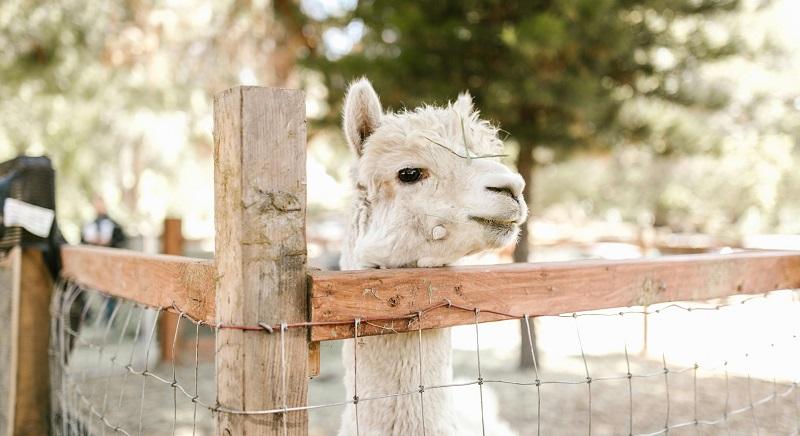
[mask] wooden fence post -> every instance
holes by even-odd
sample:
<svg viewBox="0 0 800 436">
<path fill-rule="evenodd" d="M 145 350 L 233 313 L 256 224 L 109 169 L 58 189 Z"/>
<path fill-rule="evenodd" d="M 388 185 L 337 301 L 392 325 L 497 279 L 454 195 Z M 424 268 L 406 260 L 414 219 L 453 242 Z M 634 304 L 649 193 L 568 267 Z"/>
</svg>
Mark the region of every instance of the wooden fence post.
<svg viewBox="0 0 800 436">
<path fill-rule="evenodd" d="M 305 161 L 306 136 L 304 92 L 297 90 L 237 86 L 216 96 L 214 105 L 216 266 L 217 270 L 216 321 L 224 324 L 256 325 L 260 322 L 273 323 L 307 321 L 305 214 L 306 210 Z M 217 397 L 220 407 L 247 411 L 306 406 L 308 363 L 308 331 L 295 328 L 284 332 L 284 352 L 282 357 L 280 332 L 219 329 L 216 350 L 216 377 Z M 307 412 L 296 412 L 254 415 L 217 413 L 217 435 L 282 435 L 285 424 L 288 435 L 308 435 Z"/>
<path fill-rule="evenodd" d="M 18 331 L 21 251 L 20 247 L 15 247 L 0 260 L 0 321 L 4 334 L 0 335 L 0 436 L 10 436 L 14 434 L 16 393 L 18 360 Z"/>
<path fill-rule="evenodd" d="M 158 330 L 159 334 L 160 358 L 162 362 L 170 362 L 175 359 L 173 344 L 175 337 L 179 316 L 174 313 L 164 311 L 159 320 Z M 181 218 L 166 218 L 164 221 L 164 229 L 162 235 L 163 248 L 162 250 L 164 254 L 175 255 L 183 255 L 183 247 L 182 222 Z M 178 346 L 180 346 L 180 338 L 178 338 Z"/>
<path fill-rule="evenodd" d="M 50 308 L 53 283 L 41 251 L 35 249 L 27 248 L 22 250 L 20 286 L 19 330 L 17 388 L 15 419 L 15 434 L 45 434 L 49 433 L 50 417 L 50 391 L 49 362 Z"/>
<path fill-rule="evenodd" d="M 17 247 L 11 250 L 0 262 L 0 317 L 3 321 L 3 339 L 0 343 L 0 372 L 2 376 L 0 383 L 0 435 L 47 435 L 50 430 L 50 396 L 48 348 L 49 344 L 50 300 L 53 284 L 40 251 L 34 249 Z"/>
</svg>

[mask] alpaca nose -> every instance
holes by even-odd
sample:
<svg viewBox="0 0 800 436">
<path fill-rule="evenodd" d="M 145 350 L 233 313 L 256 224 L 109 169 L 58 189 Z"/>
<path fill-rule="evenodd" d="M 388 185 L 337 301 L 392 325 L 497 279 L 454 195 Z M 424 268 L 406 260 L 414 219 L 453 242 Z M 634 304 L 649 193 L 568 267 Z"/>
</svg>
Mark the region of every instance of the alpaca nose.
<svg viewBox="0 0 800 436">
<path fill-rule="evenodd" d="M 520 175 L 511 173 L 513 174 L 509 174 L 497 175 L 486 181 L 485 189 L 489 191 L 502 195 L 508 195 L 518 203 L 525 183 Z"/>
<path fill-rule="evenodd" d="M 494 187 L 490 186 L 485 188 L 491 192 L 495 192 L 499 194 L 504 194 L 509 196 L 516 200 L 518 200 L 517 199 L 513 192 L 511 188 L 507 186 L 501 187 Z"/>
</svg>

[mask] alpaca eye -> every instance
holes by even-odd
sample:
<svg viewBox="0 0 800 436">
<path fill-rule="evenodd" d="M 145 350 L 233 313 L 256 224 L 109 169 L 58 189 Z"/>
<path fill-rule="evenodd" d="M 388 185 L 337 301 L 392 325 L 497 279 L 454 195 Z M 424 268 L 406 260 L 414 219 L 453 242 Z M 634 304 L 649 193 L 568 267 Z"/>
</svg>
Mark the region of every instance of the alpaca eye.
<svg viewBox="0 0 800 436">
<path fill-rule="evenodd" d="M 406 183 L 414 183 L 420 180 L 423 171 L 419 168 L 403 168 L 398 173 L 398 178 L 401 182 Z"/>
</svg>

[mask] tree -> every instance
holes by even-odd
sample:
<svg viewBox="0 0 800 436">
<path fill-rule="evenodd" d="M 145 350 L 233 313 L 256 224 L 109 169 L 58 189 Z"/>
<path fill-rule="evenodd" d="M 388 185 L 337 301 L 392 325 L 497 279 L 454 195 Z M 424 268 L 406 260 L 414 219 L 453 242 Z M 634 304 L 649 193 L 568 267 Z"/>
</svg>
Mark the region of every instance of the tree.
<svg viewBox="0 0 800 436">
<path fill-rule="evenodd" d="M 273 2 L 201 1 L 184 3 L 170 7 L 149 2 L 96 2 L 89 0 L 64 0 L 56 2 L 30 2 L 10 0 L 0 3 L 0 42 L 5 47 L 0 58 L 0 160 L 22 153 L 49 154 L 57 168 L 59 215 L 64 232 L 76 240 L 78 223 L 88 218 L 90 194 L 108 193 L 111 211 L 135 233 L 156 233 L 165 213 L 191 213 L 187 209 L 195 206 L 206 207 L 212 196 L 210 171 L 212 151 L 210 129 L 211 95 L 243 81 L 283 87 L 298 81 L 294 77 L 295 56 L 305 44 L 299 7 L 293 0 L 277 0 Z M 182 201 L 182 190 L 196 193 L 198 184 L 207 186 L 207 201 Z"/>
<path fill-rule="evenodd" d="M 623 141 L 652 144 L 657 153 L 668 154 L 693 149 L 708 150 L 714 143 L 703 130 L 702 117 L 725 105 L 726 90 L 699 80 L 698 68 L 740 52 L 741 47 L 730 17 L 741 9 L 739 0 L 576 0 L 498 1 L 480 0 L 427 2 L 421 1 L 361 0 L 350 13 L 317 20 L 317 33 L 355 31 L 362 34 L 348 52 L 331 43 L 319 45 L 306 62 L 310 67 L 322 71 L 332 107 L 337 107 L 348 83 L 354 78 L 366 74 L 380 92 L 384 104 L 394 108 L 451 99 L 461 90 L 469 89 L 484 114 L 510 133 L 508 141 L 517 145 L 516 165 L 527 183 L 524 195 L 531 205 L 532 180 L 537 162 L 534 151 L 542 149 L 557 160 L 578 150 L 604 150 Z M 524 230 L 515 251 L 513 260 L 524 262 L 529 258 L 528 229 Z M 666 122 L 658 117 L 666 108 L 674 114 Z M 331 112 L 329 123 L 338 120 L 337 110 Z M 529 353 L 522 353 L 523 364 L 529 364 Z"/>
</svg>

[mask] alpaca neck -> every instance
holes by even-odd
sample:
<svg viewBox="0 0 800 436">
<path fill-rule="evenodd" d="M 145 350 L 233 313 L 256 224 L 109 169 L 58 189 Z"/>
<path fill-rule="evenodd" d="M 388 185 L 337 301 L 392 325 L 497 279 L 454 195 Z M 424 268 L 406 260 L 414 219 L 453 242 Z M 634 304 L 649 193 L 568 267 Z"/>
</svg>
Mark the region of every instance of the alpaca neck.
<svg viewBox="0 0 800 436">
<path fill-rule="evenodd" d="M 356 417 L 356 408 L 352 403 L 346 407 L 339 436 L 356 435 L 356 419 L 361 434 L 394 435 L 423 434 L 423 427 L 427 434 L 454 434 L 457 421 L 447 389 L 433 389 L 424 391 L 421 399 L 418 391 L 421 385 L 428 387 L 450 383 L 452 379 L 452 358 L 450 332 L 449 328 L 401 334 L 391 333 L 345 341 L 343 348 L 343 361 L 346 369 L 345 382 L 348 398 L 359 397 Z M 376 265 L 358 257 L 354 252 L 354 248 L 369 224 L 369 203 L 360 197 L 354 209 L 347 240 L 343 249 L 340 265 L 342 270 L 361 269 L 368 267 L 390 268 L 397 265 Z M 408 392 L 413 394 L 396 396 L 373 400 L 368 398 Z"/>
<path fill-rule="evenodd" d="M 343 348 L 343 357 L 346 370 L 345 382 L 348 398 L 359 397 L 357 416 L 355 406 L 349 405 L 343 418 L 340 436 L 356 434 L 355 427 L 357 418 L 360 434 L 393 435 L 423 434 L 423 427 L 427 434 L 455 434 L 455 411 L 447 389 L 425 389 L 420 399 L 419 389 L 421 385 L 427 388 L 450 383 L 452 379 L 452 366 L 450 329 L 439 329 L 413 333 L 391 334 L 347 340 Z M 400 393 L 409 394 L 377 399 L 371 398 Z"/>
</svg>

